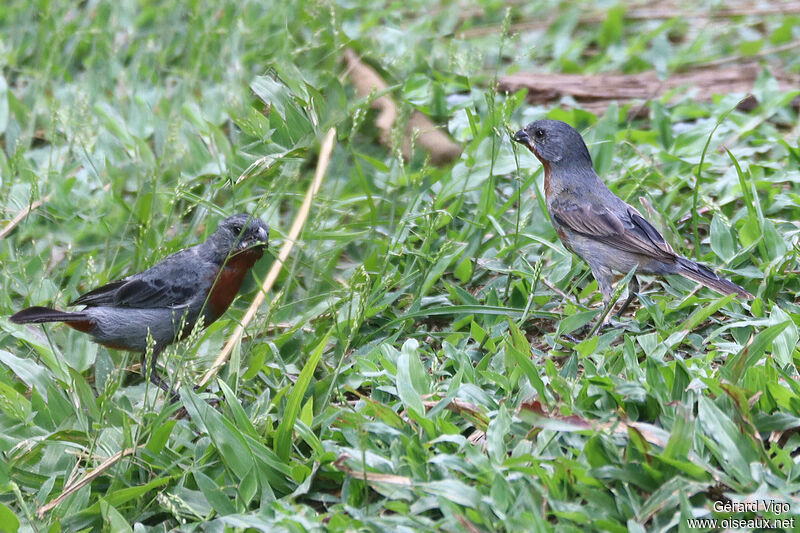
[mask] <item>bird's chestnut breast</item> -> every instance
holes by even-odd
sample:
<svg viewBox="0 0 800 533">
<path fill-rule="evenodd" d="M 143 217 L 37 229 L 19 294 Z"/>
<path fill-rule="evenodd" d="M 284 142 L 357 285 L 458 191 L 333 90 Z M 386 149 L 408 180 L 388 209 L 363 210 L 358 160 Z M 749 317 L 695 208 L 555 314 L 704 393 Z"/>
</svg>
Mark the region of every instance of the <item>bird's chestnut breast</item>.
<svg viewBox="0 0 800 533">
<path fill-rule="evenodd" d="M 208 296 L 207 307 L 214 319 L 224 314 L 236 296 L 247 273 L 263 254 L 263 248 L 251 248 L 231 256 L 217 274 L 216 279 Z"/>
</svg>

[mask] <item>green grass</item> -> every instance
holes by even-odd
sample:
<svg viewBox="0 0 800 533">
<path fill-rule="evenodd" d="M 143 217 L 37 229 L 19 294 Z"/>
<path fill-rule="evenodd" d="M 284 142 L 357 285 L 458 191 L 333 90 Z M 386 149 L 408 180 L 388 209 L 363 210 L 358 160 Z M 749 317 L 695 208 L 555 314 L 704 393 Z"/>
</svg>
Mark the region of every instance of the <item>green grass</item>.
<svg viewBox="0 0 800 533">
<path fill-rule="evenodd" d="M 742 94 L 651 102 L 650 118 L 628 119 L 627 106 L 613 106 L 601 117 L 566 105 L 528 106 L 522 94 L 497 94 L 494 79 L 517 69 L 544 72 L 658 71 L 663 74 L 722 57 L 747 56 L 800 39 L 800 16 L 765 15 L 718 18 L 625 19 L 625 9 L 602 3 L 484 2 L 480 10 L 455 2 L 376 5 L 364 2 L 42 2 L 9 1 L 0 12 L 0 226 L 34 202 L 43 201 L 0 244 L 0 529 L 7 531 L 284 530 L 687 531 L 689 517 L 790 518 L 800 514 L 798 327 L 800 323 L 800 143 L 796 108 L 766 72 L 754 88 L 760 105 L 749 113 L 734 109 Z M 263 280 L 311 182 L 321 139 L 330 127 L 338 128 L 333 158 L 300 239 L 267 302 L 209 391 L 223 403 L 213 408 L 186 387 L 181 391 L 191 419 L 174 420 L 175 409 L 131 371 L 138 356 L 98 348 L 80 333 L 61 326 L 20 327 L 4 318 L 27 305 L 64 305 L 86 289 L 143 269 L 168 254 L 204 239 L 224 215 L 247 210 L 272 226 L 273 254 L 260 262 L 230 311 L 196 340 L 170 348 L 168 376 L 195 383 L 218 354 Z M 543 116 L 567 120 L 585 134 L 598 171 L 616 193 L 638 207 L 643 196 L 653 208 L 641 208 L 676 250 L 713 266 L 758 296 L 752 303 L 728 299 L 680 278 L 645 278 L 643 296 L 622 326 L 591 337 L 586 326 L 600 312 L 600 293 L 586 265 L 563 249 L 542 208 L 540 163 L 510 142 L 509 131 Z M 378 143 L 369 102 L 356 98 L 340 61 L 345 47 L 357 49 L 385 77 L 404 117 L 420 108 L 465 146 L 461 158 L 448 167 L 433 167 L 419 150 L 407 163 Z M 716 512 L 714 502 L 749 498 L 789 503 L 787 512 Z M 42 516 L 36 512 L 113 455 L 123 456 Z M 796 76 L 800 63 L 796 49 L 766 57 Z M 549 23 L 541 29 L 513 32 L 514 23 Z M 487 33 L 462 35 L 463 30 L 489 26 Z"/>
</svg>

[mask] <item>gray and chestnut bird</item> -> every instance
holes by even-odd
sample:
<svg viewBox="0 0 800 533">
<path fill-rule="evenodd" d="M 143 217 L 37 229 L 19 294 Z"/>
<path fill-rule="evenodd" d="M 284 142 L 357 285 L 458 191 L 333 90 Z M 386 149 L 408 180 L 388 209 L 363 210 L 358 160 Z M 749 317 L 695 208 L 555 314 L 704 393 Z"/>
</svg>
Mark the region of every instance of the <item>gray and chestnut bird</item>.
<svg viewBox="0 0 800 533">
<path fill-rule="evenodd" d="M 142 374 L 176 400 L 178 396 L 157 373 L 155 364 L 158 354 L 168 345 L 187 336 L 201 317 L 203 327 L 210 325 L 226 311 L 236 296 L 247 273 L 262 256 L 268 243 L 269 227 L 260 219 L 243 213 L 225 218 L 205 242 L 172 254 L 147 270 L 107 284 L 84 294 L 69 304 L 86 306 L 80 311 L 66 312 L 44 307 L 30 307 L 13 315 L 9 321 L 20 324 L 55 322 L 62 322 L 75 329 L 89 334 L 94 341 L 110 348 L 146 353 L 148 334 L 153 338 L 154 346 L 149 369 L 143 356 Z"/>
<path fill-rule="evenodd" d="M 566 248 L 579 256 L 588 263 L 601 291 L 604 303 L 609 305 L 616 273 L 626 273 L 635 267 L 637 272 L 662 275 L 677 274 L 698 282 L 722 294 L 736 294 L 742 298 L 753 299 L 752 295 L 740 286 L 719 276 L 707 267 L 676 254 L 660 233 L 634 208 L 619 198 L 603 183 L 594 170 L 590 154 L 580 134 L 565 122 L 544 119 L 532 122 L 514 135 L 513 140 L 526 146 L 541 162 L 545 171 L 544 186 L 547 208 L 556 231 Z M 628 297 L 617 314 L 622 314 L 639 288 L 635 275 L 631 280 Z"/>
</svg>

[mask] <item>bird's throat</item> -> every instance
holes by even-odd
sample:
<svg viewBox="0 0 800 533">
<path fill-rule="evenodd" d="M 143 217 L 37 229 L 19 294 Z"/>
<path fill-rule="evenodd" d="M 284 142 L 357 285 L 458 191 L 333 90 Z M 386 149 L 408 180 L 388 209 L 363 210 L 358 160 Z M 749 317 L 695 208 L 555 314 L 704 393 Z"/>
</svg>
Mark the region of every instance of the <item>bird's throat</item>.
<svg viewBox="0 0 800 533">
<path fill-rule="evenodd" d="M 551 168 L 550 163 L 541 156 L 532 143 L 531 144 L 527 144 L 527 146 L 530 150 L 542 164 L 544 169 L 544 191 L 547 198 L 550 194 L 550 180 Z"/>
<path fill-rule="evenodd" d="M 546 197 L 549 197 L 551 193 L 550 183 L 550 179 L 551 169 L 549 163 L 543 161 L 544 173 L 544 189 Z"/>
</svg>

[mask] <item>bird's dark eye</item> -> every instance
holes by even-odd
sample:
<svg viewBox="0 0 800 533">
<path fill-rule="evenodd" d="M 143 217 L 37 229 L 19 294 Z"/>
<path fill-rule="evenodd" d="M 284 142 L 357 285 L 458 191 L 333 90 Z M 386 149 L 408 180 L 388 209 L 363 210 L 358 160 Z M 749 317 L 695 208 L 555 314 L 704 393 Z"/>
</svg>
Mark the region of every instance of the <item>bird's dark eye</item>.
<svg viewBox="0 0 800 533">
<path fill-rule="evenodd" d="M 544 130 L 540 128 L 535 131 L 535 134 L 536 138 L 541 139 L 543 139 L 545 136 L 545 132 Z"/>
<path fill-rule="evenodd" d="M 239 235 L 242 231 L 242 226 L 238 225 L 234 225 L 233 227 L 232 225 L 232 230 L 235 234 Z"/>
</svg>

